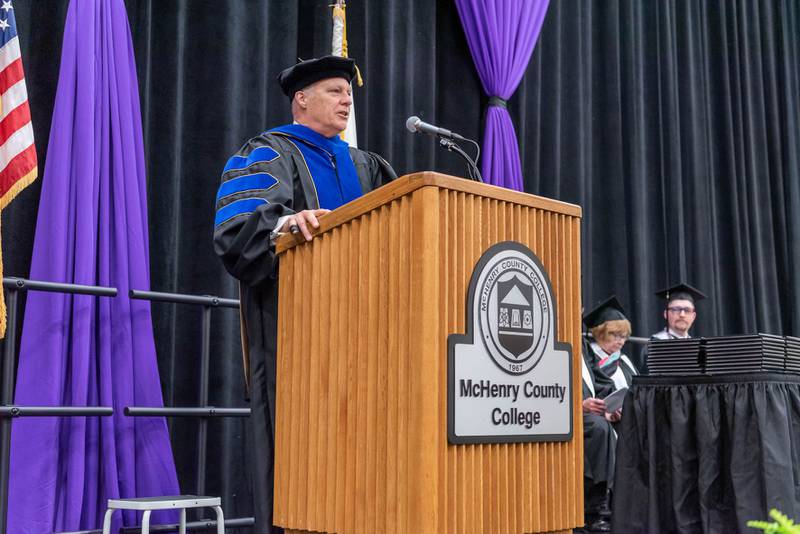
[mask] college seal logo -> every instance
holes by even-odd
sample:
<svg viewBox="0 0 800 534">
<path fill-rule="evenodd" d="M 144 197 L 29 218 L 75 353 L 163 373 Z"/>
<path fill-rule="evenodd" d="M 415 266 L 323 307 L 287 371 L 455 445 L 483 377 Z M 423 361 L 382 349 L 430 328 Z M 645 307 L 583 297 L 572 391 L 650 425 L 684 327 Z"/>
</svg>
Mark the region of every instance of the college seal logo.
<svg viewBox="0 0 800 534">
<path fill-rule="evenodd" d="M 491 357 L 500 368 L 511 374 L 524 374 L 537 364 L 543 353 L 551 326 L 550 321 L 551 297 L 544 289 L 542 268 L 524 252 L 512 249 L 505 249 L 497 252 L 481 271 L 478 278 L 478 289 L 480 293 L 480 317 L 479 324 L 481 336 Z"/>
<path fill-rule="evenodd" d="M 481 257 L 472 272 L 467 299 L 467 334 L 451 334 L 448 339 L 448 436 L 451 443 L 479 443 L 529 441 L 562 441 L 572 437 L 571 384 L 571 346 L 557 341 L 555 302 L 549 278 L 541 262 L 532 251 L 520 243 L 508 241 L 491 246 Z"/>
</svg>

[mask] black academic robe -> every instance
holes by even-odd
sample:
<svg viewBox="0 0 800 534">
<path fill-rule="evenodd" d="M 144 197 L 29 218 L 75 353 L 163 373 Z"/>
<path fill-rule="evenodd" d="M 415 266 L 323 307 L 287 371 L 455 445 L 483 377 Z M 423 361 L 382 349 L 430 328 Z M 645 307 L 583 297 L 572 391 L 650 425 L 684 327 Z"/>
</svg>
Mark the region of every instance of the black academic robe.
<svg viewBox="0 0 800 534">
<path fill-rule="evenodd" d="M 615 465 L 616 434 L 610 422 L 600 415 L 583 413 L 584 439 L 584 477 L 595 483 L 603 482 L 610 485 L 613 480 Z M 591 348 L 584 341 L 583 352 L 583 364 L 588 372 L 583 373 L 583 399 L 592 397 L 603 398 L 613 392 L 615 388 L 614 382 L 600 370 Z"/>
<path fill-rule="evenodd" d="M 273 471 L 275 419 L 278 276 L 278 263 L 271 235 L 280 217 L 308 209 L 319 208 L 315 185 L 295 139 L 277 133 L 263 133 L 247 142 L 231 159 L 223 174 L 216 207 L 217 213 L 214 235 L 214 248 L 228 272 L 240 281 L 240 292 L 243 344 L 247 352 L 245 366 L 248 375 L 251 410 L 251 446 L 253 450 L 253 477 L 256 526 L 253 532 L 267 533 L 272 531 Z M 350 152 L 363 192 L 368 192 L 394 179 L 396 175 L 387 162 L 378 155 L 351 147 Z M 252 176 L 266 179 L 266 189 L 249 189 L 239 186 Z"/>
</svg>

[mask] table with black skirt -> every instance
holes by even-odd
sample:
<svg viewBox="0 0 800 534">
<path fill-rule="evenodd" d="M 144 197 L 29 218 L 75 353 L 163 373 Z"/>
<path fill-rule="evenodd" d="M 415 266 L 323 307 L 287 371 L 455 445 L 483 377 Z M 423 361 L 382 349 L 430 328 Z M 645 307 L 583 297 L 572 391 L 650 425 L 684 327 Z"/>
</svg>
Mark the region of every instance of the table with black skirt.
<svg viewBox="0 0 800 534">
<path fill-rule="evenodd" d="M 618 437 L 613 504 L 613 533 L 717 533 L 756 532 L 745 525 L 749 519 L 767 520 L 772 507 L 800 522 L 800 377 L 786 374 L 754 373 L 748 374 L 705 376 L 636 376 L 624 402 Z"/>
</svg>

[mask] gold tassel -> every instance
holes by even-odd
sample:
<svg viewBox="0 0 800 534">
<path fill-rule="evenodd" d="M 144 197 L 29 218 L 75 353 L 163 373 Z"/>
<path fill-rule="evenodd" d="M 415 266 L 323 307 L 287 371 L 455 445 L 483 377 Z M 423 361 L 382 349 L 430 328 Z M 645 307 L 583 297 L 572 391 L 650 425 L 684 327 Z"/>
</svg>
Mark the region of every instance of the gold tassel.
<svg viewBox="0 0 800 534">
<path fill-rule="evenodd" d="M 31 171 L 16 182 L 0 199 L 0 216 L 2 215 L 2 211 L 20 191 L 35 180 L 38 174 L 38 167 L 34 167 Z M 0 339 L 4 339 L 6 331 L 6 307 L 2 283 L 3 272 L 2 251 L 2 241 L 0 238 Z"/>
<path fill-rule="evenodd" d="M 342 39 L 342 57 L 349 57 L 348 50 L 347 32 L 346 13 L 346 3 L 344 2 L 333 5 L 333 18 L 341 18 L 343 24 Z M 361 88 L 364 84 L 361 72 L 356 64 L 356 75 L 355 79 L 356 83 Z"/>
<path fill-rule="evenodd" d="M 357 65 L 355 66 L 356 72 L 356 81 L 358 86 L 360 87 L 364 84 L 360 70 Z"/>
<path fill-rule="evenodd" d="M 0 199 L 0 211 L 4 209 L 15 197 L 20 192 L 31 183 L 35 180 L 38 174 L 38 167 L 34 167 L 33 170 L 14 183 L 8 191 Z"/>
</svg>

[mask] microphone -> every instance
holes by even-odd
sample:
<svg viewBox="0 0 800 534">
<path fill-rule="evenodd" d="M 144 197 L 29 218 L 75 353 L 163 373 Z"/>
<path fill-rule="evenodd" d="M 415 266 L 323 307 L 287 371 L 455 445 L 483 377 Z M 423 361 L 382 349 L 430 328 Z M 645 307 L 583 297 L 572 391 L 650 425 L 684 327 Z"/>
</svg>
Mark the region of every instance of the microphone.
<svg viewBox="0 0 800 534">
<path fill-rule="evenodd" d="M 452 139 L 465 140 L 465 138 L 449 130 L 432 125 L 423 121 L 418 116 L 410 116 L 406 122 L 406 127 L 411 133 L 419 132 L 438 137 Z"/>
<path fill-rule="evenodd" d="M 466 138 L 449 130 L 426 123 L 416 116 L 410 116 L 406 122 L 406 128 L 413 133 L 419 132 L 434 136 L 439 138 L 439 145 L 445 148 L 449 151 L 454 151 L 464 158 L 468 165 L 468 173 L 470 178 L 476 181 L 483 182 L 481 174 L 476 162 L 480 154 L 480 147 L 476 142 Z M 477 149 L 478 156 L 474 160 L 456 144 L 454 140 L 460 140 L 472 143 Z"/>
</svg>

